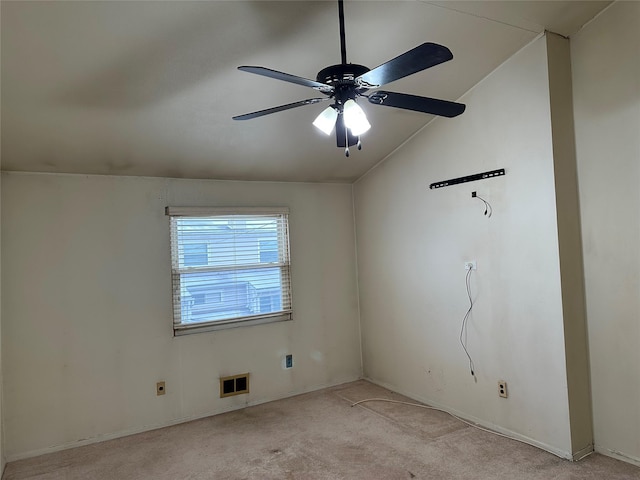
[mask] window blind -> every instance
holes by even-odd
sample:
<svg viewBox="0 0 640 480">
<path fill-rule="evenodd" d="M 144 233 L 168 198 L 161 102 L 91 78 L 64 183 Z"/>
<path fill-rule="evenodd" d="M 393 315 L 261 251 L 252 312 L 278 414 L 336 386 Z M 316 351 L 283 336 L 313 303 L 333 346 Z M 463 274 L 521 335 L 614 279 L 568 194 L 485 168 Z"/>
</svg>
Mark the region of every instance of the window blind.
<svg viewBox="0 0 640 480">
<path fill-rule="evenodd" d="M 201 329 L 208 327 L 232 326 L 242 322 L 259 323 L 270 321 L 291 319 L 291 299 L 290 266 L 288 228 L 288 211 L 283 209 L 212 209 L 175 207 L 166 209 L 170 217 L 174 331 Z"/>
</svg>

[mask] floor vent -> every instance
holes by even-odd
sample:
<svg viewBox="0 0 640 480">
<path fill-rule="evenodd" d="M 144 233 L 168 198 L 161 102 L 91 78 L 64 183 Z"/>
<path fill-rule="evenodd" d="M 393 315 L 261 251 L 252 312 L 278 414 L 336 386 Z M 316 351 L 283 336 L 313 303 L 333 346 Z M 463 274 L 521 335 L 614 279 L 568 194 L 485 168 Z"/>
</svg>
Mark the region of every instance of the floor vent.
<svg viewBox="0 0 640 480">
<path fill-rule="evenodd" d="M 249 372 L 244 374 L 224 377 L 220 377 L 220 398 L 242 394 L 249 393 Z"/>
</svg>

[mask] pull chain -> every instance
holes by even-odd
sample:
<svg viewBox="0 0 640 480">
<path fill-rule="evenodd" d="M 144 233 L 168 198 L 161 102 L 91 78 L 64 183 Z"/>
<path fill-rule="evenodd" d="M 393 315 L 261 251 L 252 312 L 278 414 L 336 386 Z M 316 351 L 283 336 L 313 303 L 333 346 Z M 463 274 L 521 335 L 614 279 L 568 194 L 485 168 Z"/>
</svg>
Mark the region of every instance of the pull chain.
<svg viewBox="0 0 640 480">
<path fill-rule="evenodd" d="M 346 127 L 346 123 L 344 126 L 345 130 L 345 156 L 348 157 L 350 156 L 349 147 L 349 135 L 347 125 Z"/>
</svg>

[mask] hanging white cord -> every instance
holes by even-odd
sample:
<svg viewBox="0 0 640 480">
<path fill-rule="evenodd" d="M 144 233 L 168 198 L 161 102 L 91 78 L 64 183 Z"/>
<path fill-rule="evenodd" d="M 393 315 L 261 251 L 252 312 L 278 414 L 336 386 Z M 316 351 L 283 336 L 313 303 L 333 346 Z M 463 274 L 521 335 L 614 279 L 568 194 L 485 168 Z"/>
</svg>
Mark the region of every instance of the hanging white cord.
<svg viewBox="0 0 640 480">
<path fill-rule="evenodd" d="M 472 376 L 477 381 L 475 374 L 475 366 L 471 356 L 467 348 L 467 324 L 474 305 L 471 294 L 470 279 L 472 268 L 469 268 L 465 277 L 465 284 L 468 297 L 469 301 L 469 307 L 463 319 L 459 339 L 461 344 L 467 357 L 468 357 L 470 372 Z"/>
</svg>

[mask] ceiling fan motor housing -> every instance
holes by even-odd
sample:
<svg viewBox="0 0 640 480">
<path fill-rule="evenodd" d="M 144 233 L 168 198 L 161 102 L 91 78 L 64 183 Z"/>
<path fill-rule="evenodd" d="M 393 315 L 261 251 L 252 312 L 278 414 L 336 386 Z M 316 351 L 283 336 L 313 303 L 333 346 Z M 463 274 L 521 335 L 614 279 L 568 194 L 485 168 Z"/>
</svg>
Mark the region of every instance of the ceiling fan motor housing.
<svg viewBox="0 0 640 480">
<path fill-rule="evenodd" d="M 331 96 L 335 96 L 336 100 L 340 103 L 344 103 L 348 99 L 355 99 L 358 93 L 361 93 L 366 90 L 358 86 L 355 79 L 370 70 L 368 67 L 356 64 L 339 64 L 326 67 L 317 74 L 317 82 L 323 83 L 334 87 L 334 93 L 325 93 Z"/>
</svg>

